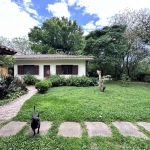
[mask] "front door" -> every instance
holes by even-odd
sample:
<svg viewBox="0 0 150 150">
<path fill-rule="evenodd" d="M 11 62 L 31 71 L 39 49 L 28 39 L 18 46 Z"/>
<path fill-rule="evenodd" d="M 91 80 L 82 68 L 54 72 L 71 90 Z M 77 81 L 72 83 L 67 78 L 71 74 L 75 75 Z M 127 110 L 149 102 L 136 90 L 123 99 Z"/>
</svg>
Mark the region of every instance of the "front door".
<svg viewBox="0 0 150 150">
<path fill-rule="evenodd" d="M 50 75 L 50 65 L 44 65 L 44 78 L 47 77 L 51 76 Z"/>
</svg>

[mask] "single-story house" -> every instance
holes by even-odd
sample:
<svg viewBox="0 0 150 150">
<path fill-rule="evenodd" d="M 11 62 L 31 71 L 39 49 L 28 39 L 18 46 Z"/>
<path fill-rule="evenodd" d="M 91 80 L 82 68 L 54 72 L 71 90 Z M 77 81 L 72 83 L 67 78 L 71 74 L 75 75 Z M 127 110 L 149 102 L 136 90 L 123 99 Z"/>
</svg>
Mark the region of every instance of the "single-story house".
<svg viewBox="0 0 150 150">
<path fill-rule="evenodd" d="M 14 76 L 17 76 L 21 78 L 23 75 L 29 73 L 36 76 L 39 79 L 43 79 L 51 75 L 63 75 L 66 77 L 73 75 L 81 76 L 86 75 L 86 67 L 87 61 L 92 60 L 94 56 L 90 56 L 72 55 L 52 54 L 37 54 L 35 55 L 15 55 L 14 57 L 15 61 L 14 66 Z"/>
</svg>

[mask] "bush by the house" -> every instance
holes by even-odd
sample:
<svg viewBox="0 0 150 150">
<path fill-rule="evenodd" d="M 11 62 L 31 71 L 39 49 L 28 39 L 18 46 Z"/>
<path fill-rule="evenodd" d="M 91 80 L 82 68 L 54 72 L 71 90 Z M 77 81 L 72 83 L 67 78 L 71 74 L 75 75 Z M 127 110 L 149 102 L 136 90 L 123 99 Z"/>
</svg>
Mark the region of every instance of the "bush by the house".
<svg viewBox="0 0 150 150">
<path fill-rule="evenodd" d="M 53 87 L 61 86 L 65 86 L 66 84 L 66 78 L 64 76 L 54 75 L 52 76 L 50 76 L 49 79 L 52 84 Z"/>
<path fill-rule="evenodd" d="M 30 74 L 26 74 L 26 76 L 25 74 L 23 78 L 24 82 L 28 85 L 35 85 L 37 81 L 38 82 L 39 81 L 35 76 Z"/>
<path fill-rule="evenodd" d="M 49 76 L 49 80 L 52 84 L 52 87 L 61 86 L 66 86 L 64 85 L 69 86 L 81 86 L 79 87 L 83 86 L 81 87 L 87 86 L 91 86 L 95 84 L 95 81 L 88 77 L 84 76 L 80 77 L 76 76 L 71 76 L 67 78 L 63 77 L 65 76 L 54 75 L 50 77 Z"/>
<path fill-rule="evenodd" d="M 67 85 L 70 86 L 75 86 L 82 87 L 89 86 L 93 85 L 92 79 L 89 78 L 85 76 L 80 77 L 76 76 L 70 76 L 67 80 Z"/>
<path fill-rule="evenodd" d="M 37 89 L 39 93 L 43 93 L 47 91 L 52 85 L 52 83 L 48 80 L 42 80 L 40 81 L 35 84 L 35 88 Z"/>
</svg>

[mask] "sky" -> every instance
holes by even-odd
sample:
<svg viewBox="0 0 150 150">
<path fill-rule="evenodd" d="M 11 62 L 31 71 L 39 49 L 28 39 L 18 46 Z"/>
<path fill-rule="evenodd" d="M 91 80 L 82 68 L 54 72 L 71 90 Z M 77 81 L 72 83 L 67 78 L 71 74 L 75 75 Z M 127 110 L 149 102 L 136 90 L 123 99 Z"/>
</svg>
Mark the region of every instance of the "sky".
<svg viewBox="0 0 150 150">
<path fill-rule="evenodd" d="M 54 16 L 56 17 L 60 17 L 64 16 L 71 20 L 76 20 L 79 26 L 81 26 L 84 32 L 84 35 L 87 35 L 90 31 L 101 28 L 109 24 L 109 19 L 116 14 L 123 12 L 125 9 L 130 8 L 136 10 L 138 10 L 144 8 L 150 8 L 150 0 L 0 0 L 0 36 L 10 38 L 27 36 L 30 31 L 30 29 L 34 27 L 35 26 L 41 26 L 44 21 Z"/>
</svg>

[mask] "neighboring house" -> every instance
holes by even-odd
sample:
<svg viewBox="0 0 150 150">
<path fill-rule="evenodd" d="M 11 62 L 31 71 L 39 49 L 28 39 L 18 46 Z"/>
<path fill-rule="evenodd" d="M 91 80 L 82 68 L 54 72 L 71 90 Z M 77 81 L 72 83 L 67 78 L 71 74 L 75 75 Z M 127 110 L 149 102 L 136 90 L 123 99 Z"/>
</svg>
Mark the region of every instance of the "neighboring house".
<svg viewBox="0 0 150 150">
<path fill-rule="evenodd" d="M 17 51 L 2 45 L 0 45 L 0 56 L 3 55 L 13 55 L 17 53 Z M 2 75 L 7 76 L 8 74 L 8 68 L 4 67 L 6 68 L 4 68 L 0 66 L 0 75 Z"/>
<path fill-rule="evenodd" d="M 14 56 L 15 61 L 14 66 L 14 76 L 17 76 L 21 78 L 22 75 L 29 73 L 36 76 L 39 79 L 43 79 L 51 75 L 63 75 L 67 77 L 71 75 L 75 75 L 80 76 L 86 75 L 86 62 L 93 59 L 93 57 L 91 56 L 66 55 L 54 54 L 42 54 L 38 55 L 18 55 Z"/>
<path fill-rule="evenodd" d="M 0 55 L 13 55 L 17 53 L 17 51 L 2 45 L 0 45 Z"/>
</svg>

